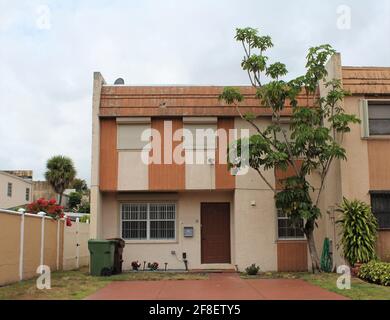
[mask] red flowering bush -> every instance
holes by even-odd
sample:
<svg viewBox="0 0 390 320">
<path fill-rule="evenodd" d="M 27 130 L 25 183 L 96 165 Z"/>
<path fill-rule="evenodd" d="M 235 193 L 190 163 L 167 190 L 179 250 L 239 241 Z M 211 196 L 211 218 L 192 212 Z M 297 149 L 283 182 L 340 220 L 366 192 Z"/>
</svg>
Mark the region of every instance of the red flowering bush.
<svg viewBox="0 0 390 320">
<path fill-rule="evenodd" d="M 36 201 L 31 203 L 32 204 L 27 205 L 27 211 L 30 213 L 36 214 L 40 212 L 44 212 L 48 215 L 47 216 L 51 217 L 55 219 L 60 219 L 64 217 L 63 208 L 62 206 L 58 205 L 57 204 L 55 199 L 46 200 L 43 198 L 41 198 Z"/>
</svg>

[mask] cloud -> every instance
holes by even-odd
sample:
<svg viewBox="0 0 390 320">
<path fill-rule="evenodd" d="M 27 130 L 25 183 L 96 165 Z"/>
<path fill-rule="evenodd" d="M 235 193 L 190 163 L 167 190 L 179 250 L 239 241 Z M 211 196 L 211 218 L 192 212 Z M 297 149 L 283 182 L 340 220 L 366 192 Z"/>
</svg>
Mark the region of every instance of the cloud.
<svg viewBox="0 0 390 320">
<path fill-rule="evenodd" d="M 273 37 L 276 46 L 271 51 L 271 59 L 285 62 L 293 77 L 302 73 L 306 51 L 310 46 L 328 42 L 342 53 L 344 65 L 389 65 L 390 52 L 388 39 L 390 8 L 389 1 L 332 1 L 320 2 L 299 0 L 294 2 L 280 1 L 205 1 L 91 1 L 14 1 L 0 0 L 0 68 L 1 72 L 0 85 L 0 169 L 34 169 L 34 179 L 42 179 L 47 158 L 57 154 L 64 154 L 74 159 L 79 176 L 90 181 L 92 73 L 100 70 L 110 84 L 119 76 L 124 78 L 127 84 L 248 84 L 246 74 L 239 69 L 242 56 L 241 46 L 233 40 L 235 27 L 251 26 L 259 28 Z M 352 14 L 352 24 L 349 30 L 337 30 L 337 7 L 342 4 L 350 5 Z M 47 7 L 50 11 L 41 10 Z"/>
</svg>

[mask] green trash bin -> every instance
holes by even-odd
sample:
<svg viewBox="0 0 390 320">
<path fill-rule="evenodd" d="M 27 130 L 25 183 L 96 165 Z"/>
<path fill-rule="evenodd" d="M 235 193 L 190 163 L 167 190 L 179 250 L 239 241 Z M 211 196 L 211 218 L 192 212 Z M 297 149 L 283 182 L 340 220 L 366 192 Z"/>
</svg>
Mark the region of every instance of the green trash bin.
<svg viewBox="0 0 390 320">
<path fill-rule="evenodd" d="M 92 239 L 88 241 L 88 247 L 90 254 L 90 271 L 91 275 L 96 276 L 108 276 L 112 275 L 114 266 L 114 255 L 116 242 L 111 240 L 94 240 Z"/>
</svg>

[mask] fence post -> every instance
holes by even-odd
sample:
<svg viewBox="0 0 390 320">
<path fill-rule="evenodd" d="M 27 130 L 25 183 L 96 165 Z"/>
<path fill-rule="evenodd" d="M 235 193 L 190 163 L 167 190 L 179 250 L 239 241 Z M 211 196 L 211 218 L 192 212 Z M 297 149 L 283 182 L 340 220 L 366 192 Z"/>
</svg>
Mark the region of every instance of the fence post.
<svg viewBox="0 0 390 320">
<path fill-rule="evenodd" d="M 57 272 L 59 269 L 59 250 L 60 244 L 59 246 L 60 240 L 60 229 L 61 219 L 57 219 L 57 242 L 56 247 L 57 251 L 55 252 L 57 252 L 56 259 L 56 266 Z"/>
<path fill-rule="evenodd" d="M 41 239 L 40 256 L 40 266 L 42 266 L 44 262 L 44 249 L 45 231 L 45 217 L 46 213 L 44 212 L 39 212 L 38 215 L 42 217 L 41 224 Z"/>
<path fill-rule="evenodd" d="M 80 228 L 79 223 L 80 225 L 79 218 L 76 218 L 76 269 L 79 269 L 79 265 L 80 251 L 79 246 L 80 248 L 80 243 L 79 232 Z"/>
<path fill-rule="evenodd" d="M 20 233 L 20 243 L 19 262 L 19 280 L 21 281 L 23 280 L 23 276 L 24 256 L 24 230 L 25 216 L 25 212 L 26 210 L 22 208 L 21 208 L 17 211 L 21 214 Z"/>
</svg>

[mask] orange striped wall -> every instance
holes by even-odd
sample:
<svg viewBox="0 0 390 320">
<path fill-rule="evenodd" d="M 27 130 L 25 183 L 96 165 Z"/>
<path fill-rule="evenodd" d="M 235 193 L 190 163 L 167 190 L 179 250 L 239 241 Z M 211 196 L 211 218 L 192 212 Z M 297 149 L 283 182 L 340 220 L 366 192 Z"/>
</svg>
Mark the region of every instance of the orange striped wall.
<svg viewBox="0 0 390 320">
<path fill-rule="evenodd" d="M 277 258 L 278 272 L 299 272 L 308 271 L 307 245 L 306 241 L 277 241 Z"/>
<path fill-rule="evenodd" d="M 173 164 L 164 164 L 164 119 L 152 118 L 151 128 L 159 131 L 161 136 L 161 145 L 162 155 L 161 153 L 162 164 L 153 164 L 153 163 L 149 165 L 149 190 L 159 191 L 170 190 L 185 190 L 185 165 L 172 163 Z M 182 119 L 165 119 L 172 122 L 172 130 L 173 134 L 176 130 L 183 128 L 183 124 Z M 179 141 L 172 141 L 172 152 L 181 142 Z"/>
<path fill-rule="evenodd" d="M 390 190 L 390 168 L 389 164 L 390 154 L 390 140 L 369 140 L 368 143 L 369 172 L 370 190 Z"/>
<path fill-rule="evenodd" d="M 227 164 L 219 164 L 219 148 L 220 142 L 218 138 L 217 143 L 216 157 L 215 174 L 215 183 L 216 189 L 222 190 L 231 189 L 235 189 L 235 176 L 231 175 Z M 234 118 L 218 118 L 218 129 L 222 129 L 226 131 L 228 135 L 229 139 L 229 143 L 233 141 L 233 137 L 229 135 L 229 129 L 234 129 Z"/>
<path fill-rule="evenodd" d="M 100 190 L 105 191 L 117 191 L 118 171 L 118 163 L 117 140 L 117 126 L 115 118 L 101 118 L 100 121 L 100 160 L 99 164 L 100 186 Z"/>
</svg>

